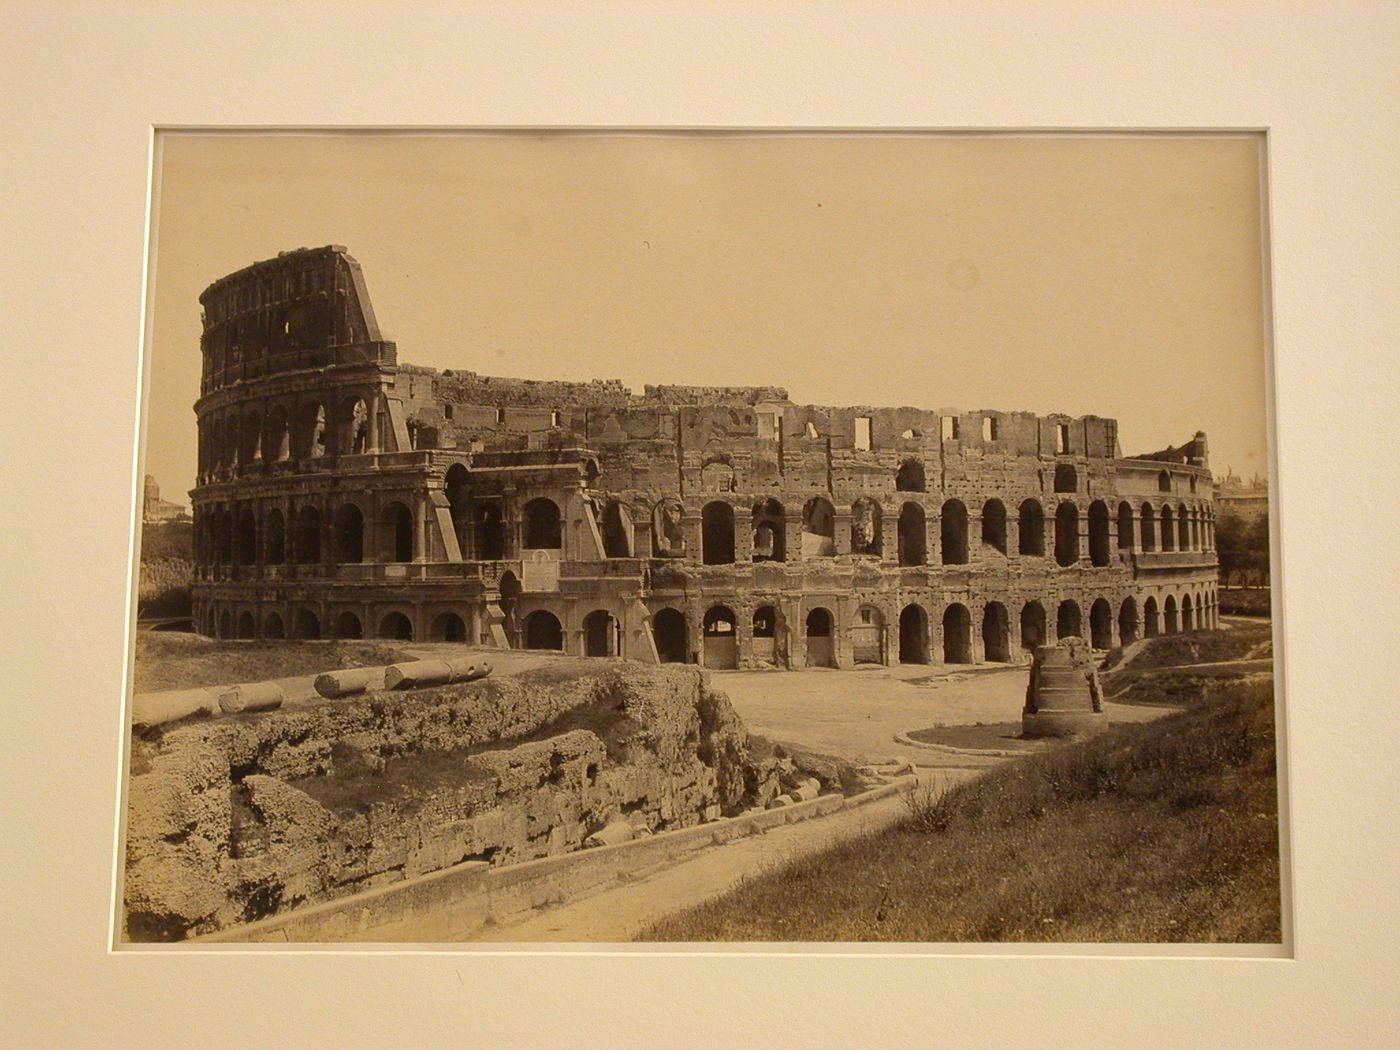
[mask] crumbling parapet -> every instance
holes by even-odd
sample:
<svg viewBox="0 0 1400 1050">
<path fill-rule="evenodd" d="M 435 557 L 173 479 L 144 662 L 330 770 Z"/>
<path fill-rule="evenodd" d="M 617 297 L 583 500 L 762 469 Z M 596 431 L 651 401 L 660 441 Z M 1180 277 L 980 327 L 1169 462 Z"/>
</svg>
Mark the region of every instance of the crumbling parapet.
<svg viewBox="0 0 1400 1050">
<path fill-rule="evenodd" d="M 1091 650 L 1082 638 L 1071 636 L 1054 645 L 1035 647 L 1023 713 L 1023 735 L 1029 737 L 1064 737 L 1098 733 L 1107 727 L 1107 717 L 1103 710 L 1103 696 Z"/>
</svg>

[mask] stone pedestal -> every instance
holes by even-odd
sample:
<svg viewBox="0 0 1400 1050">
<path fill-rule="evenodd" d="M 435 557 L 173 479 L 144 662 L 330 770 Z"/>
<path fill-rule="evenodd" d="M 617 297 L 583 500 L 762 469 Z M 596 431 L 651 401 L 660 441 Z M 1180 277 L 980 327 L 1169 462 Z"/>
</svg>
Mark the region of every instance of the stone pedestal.
<svg viewBox="0 0 1400 1050">
<path fill-rule="evenodd" d="M 1107 717 L 1102 708 L 1102 694 L 1090 649 L 1083 639 L 1072 636 L 1055 645 L 1035 647 L 1023 716 L 1023 735 L 1030 737 L 1061 737 L 1096 734 L 1107 728 Z"/>
</svg>

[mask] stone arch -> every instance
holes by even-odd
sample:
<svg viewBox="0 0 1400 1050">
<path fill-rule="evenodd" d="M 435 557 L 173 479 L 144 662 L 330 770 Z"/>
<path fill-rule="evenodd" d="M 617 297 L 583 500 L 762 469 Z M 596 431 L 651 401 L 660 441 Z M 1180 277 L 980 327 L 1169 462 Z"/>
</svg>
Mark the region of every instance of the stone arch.
<svg viewBox="0 0 1400 1050">
<path fill-rule="evenodd" d="M 413 513 L 403 502 L 395 500 L 383 505 L 379 517 L 379 561 L 389 563 L 400 563 L 413 561 L 414 533 Z"/>
<path fill-rule="evenodd" d="M 284 622 L 280 614 L 274 611 L 268 613 L 264 620 L 263 637 L 270 640 L 283 640 L 286 634 Z"/>
<path fill-rule="evenodd" d="M 706 610 L 702 619 L 703 661 L 705 667 L 717 669 L 733 669 L 738 667 L 737 622 L 733 610 L 725 605 L 717 604 Z"/>
<path fill-rule="evenodd" d="M 1023 649 L 1031 649 L 1046 643 L 1047 616 L 1043 605 L 1038 601 L 1029 601 L 1023 607 L 1020 614 L 1021 642 Z"/>
<path fill-rule="evenodd" d="M 619 655 L 618 634 L 616 620 L 606 609 L 599 609 L 591 612 L 583 619 L 583 627 L 584 657 L 609 657 Z"/>
<path fill-rule="evenodd" d="M 1057 564 L 1063 567 L 1075 565 L 1079 559 L 1079 517 L 1076 505 L 1069 500 L 1060 503 L 1056 510 L 1055 535 L 1055 555 Z"/>
<path fill-rule="evenodd" d="M 1178 506 L 1177 514 L 1178 536 L 1177 549 L 1183 551 L 1191 550 L 1190 531 L 1187 509 L 1184 503 Z"/>
<path fill-rule="evenodd" d="M 1151 504 L 1144 502 L 1140 509 L 1141 550 L 1150 551 L 1157 549 L 1156 532 L 1156 513 Z"/>
<path fill-rule="evenodd" d="M 897 471 L 895 479 L 895 491 L 912 492 L 926 492 L 926 474 L 923 462 L 916 458 L 908 458 L 903 461 Z"/>
<path fill-rule="evenodd" d="M 1095 567 L 1107 567 L 1110 563 L 1111 548 L 1109 511 L 1105 502 L 1101 500 L 1095 500 L 1090 505 L 1088 513 L 1090 564 Z"/>
<path fill-rule="evenodd" d="M 910 603 L 901 610 L 899 622 L 899 662 L 911 664 L 927 664 L 929 660 L 929 634 L 926 610 L 918 603 Z"/>
<path fill-rule="evenodd" d="M 680 501 L 673 499 L 666 499 L 658 502 L 653 509 L 653 554 L 662 557 L 677 557 L 685 554 L 684 509 Z"/>
<path fill-rule="evenodd" d="M 320 402 L 313 401 L 303 406 L 301 410 L 297 452 L 300 458 L 319 458 L 327 453 L 326 416 L 324 407 Z"/>
<path fill-rule="evenodd" d="M 1057 463 L 1054 469 L 1053 487 L 1054 493 L 1062 493 L 1073 494 L 1078 492 L 1077 469 L 1070 463 Z"/>
<path fill-rule="evenodd" d="M 404 613 L 397 611 L 391 611 L 383 616 L 380 621 L 376 637 L 393 640 L 408 641 L 413 640 L 413 628 L 412 623 Z"/>
<path fill-rule="evenodd" d="M 1166 469 L 1159 472 L 1157 480 L 1157 488 L 1160 493 L 1168 493 L 1172 492 L 1171 474 Z"/>
<path fill-rule="evenodd" d="M 218 637 L 221 639 L 230 639 L 233 635 L 233 626 L 232 615 L 229 609 L 225 609 L 220 612 L 218 622 Z"/>
<path fill-rule="evenodd" d="M 1125 647 L 1138 640 L 1139 624 L 1137 605 L 1135 599 L 1129 595 L 1122 603 L 1118 616 L 1120 644 Z"/>
<path fill-rule="evenodd" d="M 338 444 L 342 454 L 364 454 L 370 450 L 368 413 L 364 397 L 354 396 L 343 402 L 340 424 L 341 433 Z"/>
<path fill-rule="evenodd" d="M 835 554 L 835 512 L 831 502 L 822 496 L 814 496 L 805 503 L 802 514 L 802 556 L 806 558 L 831 556 Z"/>
<path fill-rule="evenodd" d="M 736 477 L 734 469 L 726 456 L 720 456 L 702 464 L 700 475 L 700 485 L 702 490 L 708 492 L 732 492 L 736 490 Z"/>
<path fill-rule="evenodd" d="M 863 498 L 855 501 L 852 506 L 851 521 L 851 550 L 854 555 L 880 555 L 882 551 L 881 509 L 877 500 L 870 498 Z"/>
<path fill-rule="evenodd" d="M 1185 593 L 1181 599 L 1180 608 L 1181 628 L 1184 633 L 1194 630 L 1196 626 L 1195 619 L 1195 609 L 1190 593 Z"/>
<path fill-rule="evenodd" d="M 505 538 L 505 524 L 501 506 L 496 500 L 476 502 L 473 526 L 475 537 L 475 552 L 478 560 L 497 561 L 504 558 L 506 549 Z"/>
<path fill-rule="evenodd" d="M 562 545 L 562 527 L 559 507 L 553 500 L 546 497 L 536 497 L 525 504 L 522 510 L 524 529 L 524 541 L 523 545 L 525 549 L 560 549 Z"/>
<path fill-rule="evenodd" d="M 341 505 L 334 514 L 333 527 L 335 543 L 335 559 L 337 563 L 346 564 L 361 563 L 364 559 L 364 526 L 363 515 L 358 505 L 352 502 L 348 502 Z"/>
<path fill-rule="evenodd" d="M 1079 604 L 1070 598 L 1060 602 L 1057 612 L 1057 639 L 1061 640 L 1073 636 L 1082 636 L 1082 613 Z"/>
<path fill-rule="evenodd" d="M 994 601 L 986 604 L 982 620 L 982 635 L 984 656 L 987 661 L 991 662 L 1010 663 L 1010 641 L 1009 620 L 1006 608 L 1001 602 Z"/>
<path fill-rule="evenodd" d="M 353 640 L 360 639 L 363 635 L 363 629 L 360 619 L 355 613 L 348 611 L 343 611 L 336 620 L 334 627 L 334 638 L 339 639 Z"/>
<path fill-rule="evenodd" d="M 1158 636 L 1160 628 L 1158 605 L 1155 597 L 1149 595 L 1145 600 L 1143 606 L 1143 629 L 1144 637 L 1150 638 Z"/>
<path fill-rule="evenodd" d="M 884 615 L 880 608 L 874 604 L 864 603 L 856 611 L 855 620 L 850 630 L 852 646 L 852 661 L 856 664 L 880 664 L 884 662 L 883 651 Z"/>
<path fill-rule="evenodd" d="M 1135 533 L 1134 512 L 1130 503 L 1124 501 L 1119 504 L 1117 511 L 1117 546 L 1119 550 L 1131 550 L 1134 546 Z"/>
<path fill-rule="evenodd" d="M 254 409 L 249 409 L 243 416 L 241 428 L 241 445 L 239 453 L 239 461 L 245 465 L 262 461 L 262 451 L 263 421 L 261 413 Z"/>
<path fill-rule="evenodd" d="M 940 517 L 940 552 L 942 565 L 968 564 L 968 516 L 966 506 L 959 499 L 949 499 L 942 505 Z"/>
<path fill-rule="evenodd" d="M 1177 599 L 1172 595 L 1168 595 L 1163 602 L 1164 633 L 1169 635 L 1179 633 L 1179 628 Z"/>
<path fill-rule="evenodd" d="M 311 609 L 303 607 L 296 613 L 294 636 L 300 640 L 319 640 L 321 633 L 319 617 Z"/>
<path fill-rule="evenodd" d="M 453 463 L 446 471 L 444 477 L 444 494 L 448 504 L 449 513 L 458 542 L 459 548 L 465 557 L 473 549 L 471 529 L 471 494 L 469 473 L 462 463 Z M 494 558 L 482 560 L 498 560 Z"/>
<path fill-rule="evenodd" d="M 966 607 L 960 603 L 952 603 L 945 609 L 943 619 L 943 663 L 954 664 L 972 663 L 971 626 L 971 617 Z"/>
<path fill-rule="evenodd" d="M 256 622 L 252 611 L 245 610 L 237 617 L 237 638 L 241 640 L 250 640 L 256 638 Z"/>
<path fill-rule="evenodd" d="M 898 563 L 902 566 L 917 566 L 926 564 L 926 519 L 923 507 L 916 502 L 908 501 L 903 504 L 900 511 L 898 523 Z"/>
<path fill-rule="evenodd" d="M 688 626 L 684 615 L 677 609 L 668 607 L 659 610 L 651 616 L 652 632 L 660 663 L 686 663 L 689 659 L 688 636 Z"/>
<path fill-rule="evenodd" d="M 232 564 L 234 559 L 234 517 L 231 509 L 225 508 L 218 516 L 217 520 L 218 526 L 216 534 L 218 540 L 217 549 L 219 563 L 227 565 Z"/>
<path fill-rule="evenodd" d="M 251 507 L 243 507 L 239 513 L 238 518 L 236 545 L 236 562 L 243 567 L 255 564 L 257 557 L 257 522 L 255 514 Z"/>
<path fill-rule="evenodd" d="M 282 511 L 278 508 L 272 508 L 268 512 L 264 526 L 264 560 L 266 564 L 279 565 L 286 560 L 286 548 L 285 521 Z"/>
<path fill-rule="evenodd" d="M 1045 549 L 1044 509 L 1037 499 L 1026 499 L 1020 505 L 1018 512 L 1018 553 L 1023 556 L 1044 557 Z"/>
<path fill-rule="evenodd" d="M 786 535 L 785 507 L 777 499 L 767 498 L 755 504 L 752 510 L 753 548 L 752 558 L 753 562 L 768 561 L 785 561 Z"/>
<path fill-rule="evenodd" d="M 983 546 L 992 548 L 1004 555 L 1008 554 L 1007 531 L 1007 513 L 1004 503 L 999 499 L 994 498 L 986 501 L 982 509 L 981 537 Z"/>
<path fill-rule="evenodd" d="M 451 611 L 444 611 L 435 616 L 429 628 L 429 639 L 433 641 L 453 643 L 464 643 L 468 641 L 466 623 L 460 615 Z"/>
<path fill-rule="evenodd" d="M 1090 643 L 1092 648 L 1100 650 L 1108 650 L 1112 648 L 1113 614 L 1111 606 L 1105 598 L 1099 597 L 1091 606 L 1089 618 L 1090 624 Z"/>
<path fill-rule="evenodd" d="M 290 455 L 289 433 L 287 412 L 285 406 L 278 404 L 270 408 L 266 414 L 264 426 L 262 458 L 266 462 L 278 462 L 287 460 Z"/>
<path fill-rule="evenodd" d="M 702 527 L 702 564 L 711 565 L 733 564 L 735 558 L 735 524 L 733 506 L 726 501 L 716 500 L 705 504 L 701 511 Z"/>
<path fill-rule="evenodd" d="M 1174 516 L 1172 508 L 1168 505 L 1164 505 L 1160 512 L 1161 536 L 1161 551 L 1171 551 L 1175 549 L 1175 539 Z"/>
<path fill-rule="evenodd" d="M 605 556 L 609 558 L 630 558 L 633 554 L 633 530 L 630 513 L 620 500 L 612 499 L 605 504 L 602 515 L 601 528 Z"/>
<path fill-rule="evenodd" d="M 321 560 L 321 519 L 319 511 L 313 506 L 303 505 L 297 514 L 293 540 L 294 561 L 298 564 L 315 564 Z"/>
<path fill-rule="evenodd" d="M 819 606 L 808 611 L 805 622 L 805 631 L 807 654 L 806 664 L 810 667 L 837 667 L 835 651 L 835 627 L 833 615 L 827 608 Z"/>
<path fill-rule="evenodd" d="M 758 662 L 772 664 L 777 662 L 777 633 L 778 617 L 776 607 L 770 604 L 764 604 L 757 607 L 753 613 L 751 629 L 751 643 L 753 658 Z"/>
</svg>

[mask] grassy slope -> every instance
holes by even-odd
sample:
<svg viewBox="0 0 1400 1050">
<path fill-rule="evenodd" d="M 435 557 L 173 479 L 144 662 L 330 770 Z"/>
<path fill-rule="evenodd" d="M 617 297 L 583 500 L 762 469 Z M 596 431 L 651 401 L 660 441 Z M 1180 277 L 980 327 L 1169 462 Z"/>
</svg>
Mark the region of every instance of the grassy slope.
<svg viewBox="0 0 1400 1050">
<path fill-rule="evenodd" d="M 135 672 L 135 692 L 144 692 L 231 684 L 319 673 L 330 670 L 362 666 L 380 666 L 410 658 L 398 650 L 382 644 L 349 642 L 219 642 L 178 633 L 138 633 L 136 637 Z"/>
<path fill-rule="evenodd" d="M 637 938 L 655 941 L 843 941 L 1277 942 L 1281 935 L 1272 688 L 1265 683 L 1231 685 L 1206 703 L 1151 723 L 1118 727 L 1096 739 L 1008 764 L 937 799 L 916 799 L 909 818 L 894 828 L 775 869 L 704 905 L 662 920 Z"/>
</svg>

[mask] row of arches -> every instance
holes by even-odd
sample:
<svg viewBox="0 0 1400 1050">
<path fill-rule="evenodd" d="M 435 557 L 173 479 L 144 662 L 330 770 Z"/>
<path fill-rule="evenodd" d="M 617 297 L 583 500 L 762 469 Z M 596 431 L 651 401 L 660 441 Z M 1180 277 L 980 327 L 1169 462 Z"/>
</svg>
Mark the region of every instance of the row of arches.
<svg viewBox="0 0 1400 1050">
<path fill-rule="evenodd" d="M 358 454 L 379 450 L 377 411 L 372 413 L 373 395 L 357 393 L 338 401 L 314 400 L 293 404 L 273 404 L 264 411 L 259 408 L 206 413 L 199 421 L 198 460 L 201 475 L 221 469 L 262 462 L 276 462 L 333 455 Z"/>
<path fill-rule="evenodd" d="M 321 564 L 324 555 L 337 564 L 360 563 L 367 559 L 366 524 L 363 512 L 357 503 L 347 502 L 336 508 L 327 521 L 317 507 L 303 504 L 289 519 L 278 506 L 266 510 L 261 520 L 251 507 L 215 509 L 200 513 L 195 528 L 196 561 L 200 564 L 250 565 Z M 414 559 L 415 513 L 402 501 L 393 500 L 380 507 L 374 532 L 376 539 L 375 560 L 383 562 L 408 562 Z"/>
</svg>

